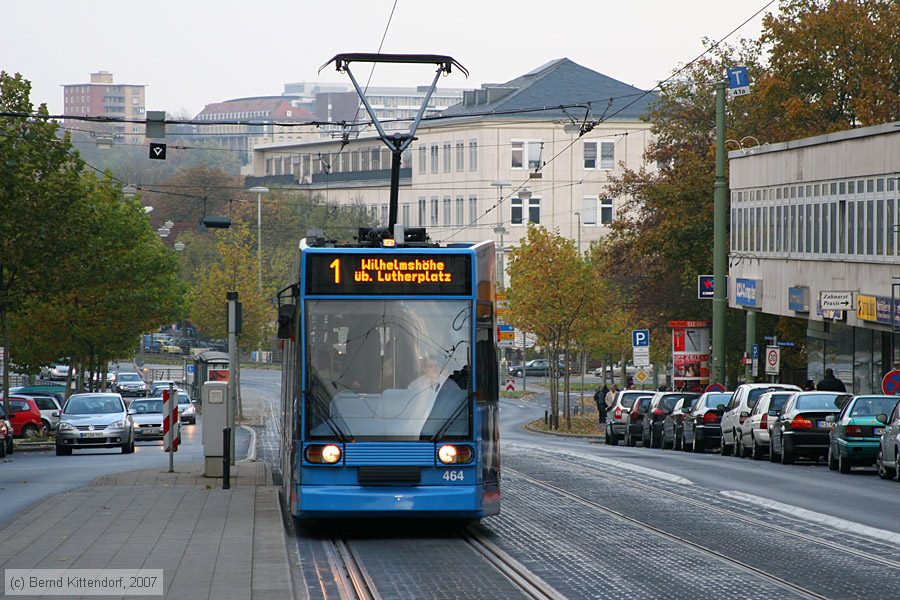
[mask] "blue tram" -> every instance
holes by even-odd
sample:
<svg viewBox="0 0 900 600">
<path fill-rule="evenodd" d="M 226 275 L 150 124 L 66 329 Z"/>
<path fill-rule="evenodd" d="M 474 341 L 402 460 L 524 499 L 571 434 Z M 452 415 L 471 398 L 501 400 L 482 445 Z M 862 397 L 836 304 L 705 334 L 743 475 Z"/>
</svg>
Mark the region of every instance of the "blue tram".
<svg viewBox="0 0 900 600">
<path fill-rule="evenodd" d="M 303 519 L 351 517 L 427 517 L 475 520 L 500 512 L 497 343 L 494 313 L 495 251 L 491 242 L 440 247 L 422 242 L 405 243 L 416 230 L 408 230 L 401 241 L 380 238 L 364 247 L 339 246 L 308 238 L 300 243 L 298 280 L 279 294 L 279 333 L 284 345 L 282 381 L 282 466 L 284 491 L 293 515 Z"/>
</svg>

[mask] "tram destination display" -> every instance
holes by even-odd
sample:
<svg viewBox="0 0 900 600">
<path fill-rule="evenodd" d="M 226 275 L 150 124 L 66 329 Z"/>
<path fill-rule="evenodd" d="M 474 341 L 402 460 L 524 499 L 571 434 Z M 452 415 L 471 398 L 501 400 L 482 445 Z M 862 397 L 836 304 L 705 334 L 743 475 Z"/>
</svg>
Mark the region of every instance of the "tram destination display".
<svg viewBox="0 0 900 600">
<path fill-rule="evenodd" d="M 306 255 L 306 293 L 312 295 L 470 295 L 472 290 L 471 256 L 467 254 L 433 253 L 394 253 L 386 254 L 364 253 L 317 253 Z"/>
</svg>

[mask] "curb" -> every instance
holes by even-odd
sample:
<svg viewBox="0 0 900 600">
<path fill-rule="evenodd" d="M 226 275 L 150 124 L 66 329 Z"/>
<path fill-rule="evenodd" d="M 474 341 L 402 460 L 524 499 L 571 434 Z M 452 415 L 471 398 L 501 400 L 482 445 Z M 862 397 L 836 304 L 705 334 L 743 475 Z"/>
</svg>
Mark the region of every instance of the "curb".
<svg viewBox="0 0 900 600">
<path fill-rule="evenodd" d="M 17 442 L 14 446 L 14 452 L 33 452 L 55 450 L 55 443 L 28 443 L 22 444 Z"/>
<path fill-rule="evenodd" d="M 602 434 L 593 435 L 583 434 L 577 434 L 554 431 L 549 431 L 537 429 L 527 424 L 522 427 L 526 431 L 539 434 L 564 438 L 583 439 L 591 440 L 604 438 Z"/>
</svg>

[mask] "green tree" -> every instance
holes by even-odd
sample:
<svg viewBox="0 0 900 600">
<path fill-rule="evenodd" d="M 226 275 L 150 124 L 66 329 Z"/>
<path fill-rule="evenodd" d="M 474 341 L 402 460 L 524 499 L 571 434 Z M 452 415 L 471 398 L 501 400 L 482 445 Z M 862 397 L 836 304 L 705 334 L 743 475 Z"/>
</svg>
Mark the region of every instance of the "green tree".
<svg viewBox="0 0 900 600">
<path fill-rule="evenodd" d="M 9 331 L 9 315 L 18 310 L 22 302 L 32 295 L 51 294 L 65 282 L 65 274 L 54 266 L 74 248 L 81 230 L 75 214 L 81 193 L 80 170 L 82 165 L 73 152 L 68 136 L 57 137 L 57 123 L 41 118 L 0 117 L 0 347 L 12 350 Z M 32 114 L 34 110 L 30 98 L 31 84 L 20 75 L 0 72 L 0 111 Z M 2 384 L 3 397 L 8 397 L 10 359 L 4 361 Z M 37 115 L 48 115 L 46 105 L 40 105 Z"/>
<path fill-rule="evenodd" d="M 256 238 L 246 221 L 237 221 L 228 229 L 216 233 L 216 246 L 221 262 L 209 266 L 206 276 L 198 281 L 189 292 L 188 298 L 190 319 L 202 332 L 214 337 L 223 338 L 227 336 L 226 310 L 226 291 L 237 291 L 242 305 L 243 320 L 240 342 L 244 349 L 256 349 L 265 346 L 273 331 L 274 311 L 265 293 L 259 293 L 257 282 Z M 263 264 L 263 270 L 266 277 L 267 265 Z"/>
</svg>

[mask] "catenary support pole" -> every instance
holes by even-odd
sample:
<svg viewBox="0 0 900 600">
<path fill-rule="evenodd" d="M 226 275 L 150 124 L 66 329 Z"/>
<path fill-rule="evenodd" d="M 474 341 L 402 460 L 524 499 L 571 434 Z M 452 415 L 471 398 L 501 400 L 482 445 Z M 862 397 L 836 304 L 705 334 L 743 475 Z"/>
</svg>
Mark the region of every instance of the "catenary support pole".
<svg viewBox="0 0 900 600">
<path fill-rule="evenodd" d="M 746 310 L 746 329 L 745 348 L 746 356 L 751 357 L 756 337 L 756 312 L 752 310 Z M 745 367 L 745 382 L 749 383 L 753 381 L 752 364 L 747 364 Z"/>
<path fill-rule="evenodd" d="M 726 232 L 727 206 L 727 185 L 725 177 L 725 127 L 726 123 L 725 98 L 725 81 L 716 82 L 716 150 L 714 196 L 714 291 L 712 325 L 712 383 L 725 383 L 725 367 L 726 311 L 727 307 L 726 292 L 727 261 Z"/>
</svg>

